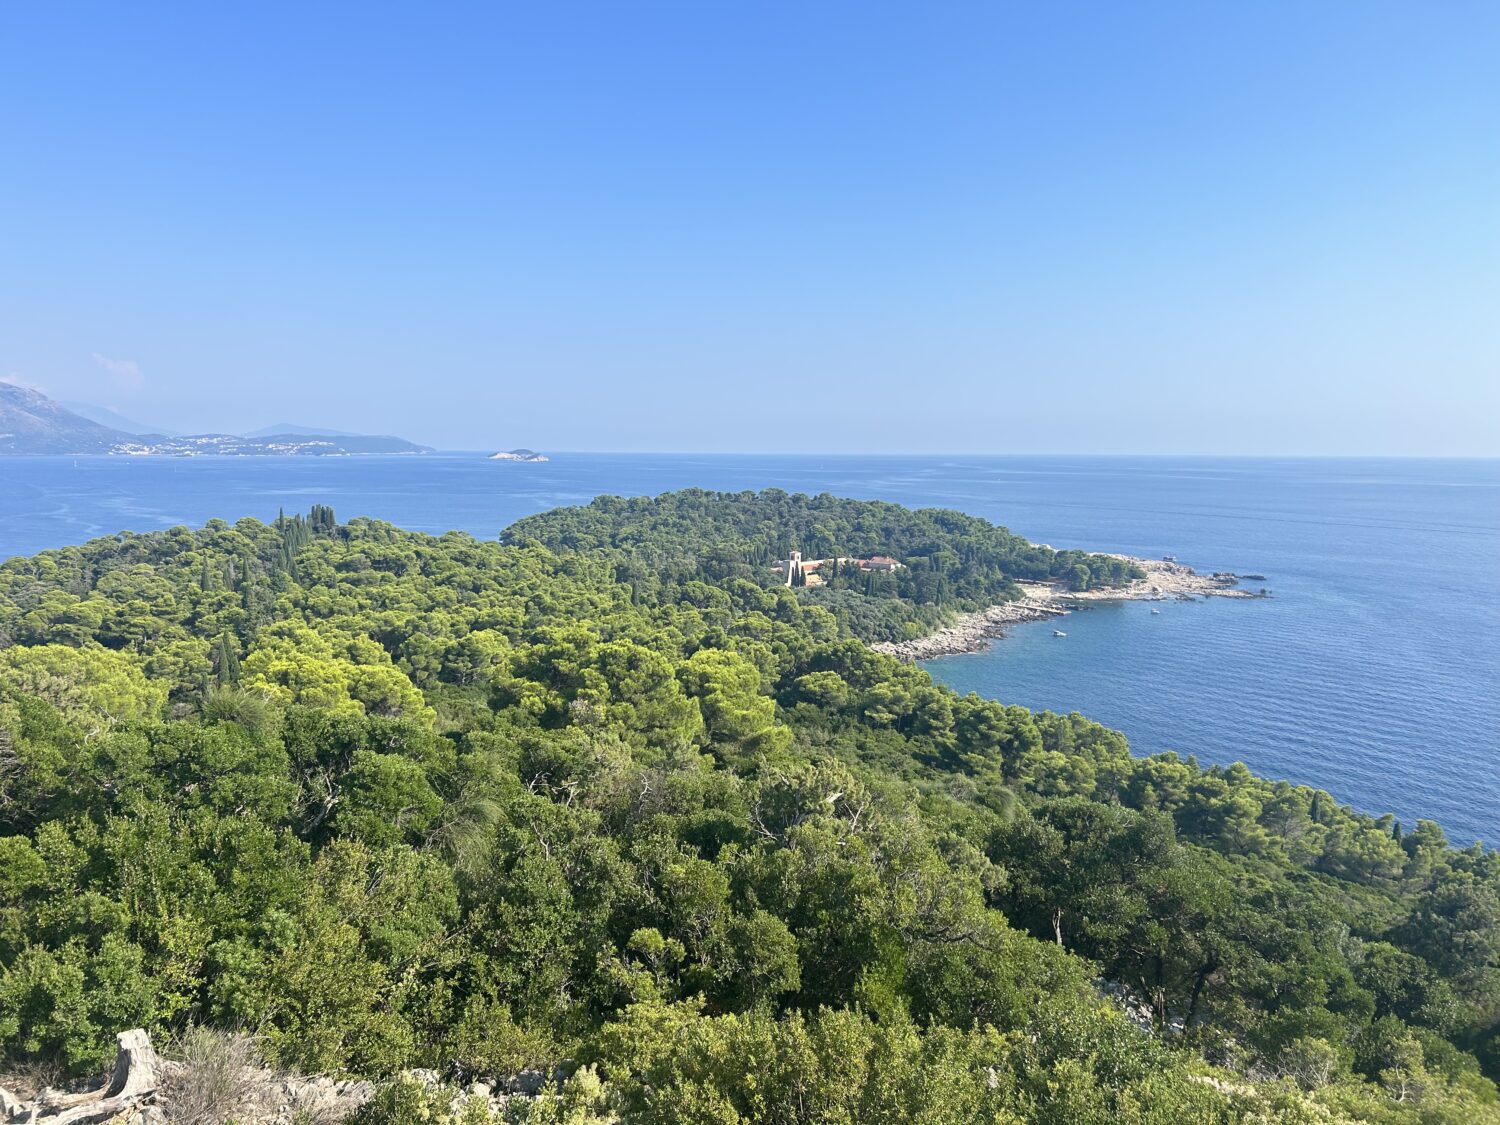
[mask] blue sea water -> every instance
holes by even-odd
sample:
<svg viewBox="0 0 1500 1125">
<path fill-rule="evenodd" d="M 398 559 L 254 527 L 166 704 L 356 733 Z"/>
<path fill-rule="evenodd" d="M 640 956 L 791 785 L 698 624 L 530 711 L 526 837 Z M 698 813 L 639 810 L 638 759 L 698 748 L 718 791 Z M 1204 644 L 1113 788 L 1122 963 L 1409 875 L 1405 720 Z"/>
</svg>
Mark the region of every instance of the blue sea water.
<svg viewBox="0 0 1500 1125">
<path fill-rule="evenodd" d="M 1022 626 L 986 652 L 931 661 L 928 670 L 956 688 L 1038 708 L 1075 710 L 1126 732 L 1138 754 L 1171 749 L 1210 762 L 1243 761 L 1260 774 L 1320 786 L 1364 811 L 1438 820 L 1458 844 L 1500 836 L 1500 461 L 1022 457 L 869 457 L 564 454 L 545 464 L 498 463 L 457 454 L 404 458 L 0 459 L 0 558 L 114 533 L 304 509 L 314 502 L 331 503 L 342 518 L 364 513 L 429 533 L 458 528 L 488 538 L 522 515 L 607 494 L 648 494 L 688 486 L 733 490 L 770 487 L 960 508 L 1055 546 L 1175 556 L 1199 569 L 1265 573 L 1272 600 L 1165 603 L 1155 616 L 1144 602 L 1106 606 L 1071 615 L 1060 639 L 1049 624 Z"/>
</svg>

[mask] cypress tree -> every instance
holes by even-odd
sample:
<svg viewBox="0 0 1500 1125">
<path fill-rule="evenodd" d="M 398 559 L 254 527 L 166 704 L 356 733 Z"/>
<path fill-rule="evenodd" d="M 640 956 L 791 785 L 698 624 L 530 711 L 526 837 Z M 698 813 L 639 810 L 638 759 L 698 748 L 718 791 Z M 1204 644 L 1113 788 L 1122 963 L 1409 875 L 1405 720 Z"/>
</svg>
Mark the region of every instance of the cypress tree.
<svg viewBox="0 0 1500 1125">
<path fill-rule="evenodd" d="M 235 648 L 227 633 L 221 633 L 218 644 L 216 658 L 218 683 L 223 686 L 239 686 L 241 675 L 240 667 Z"/>
</svg>

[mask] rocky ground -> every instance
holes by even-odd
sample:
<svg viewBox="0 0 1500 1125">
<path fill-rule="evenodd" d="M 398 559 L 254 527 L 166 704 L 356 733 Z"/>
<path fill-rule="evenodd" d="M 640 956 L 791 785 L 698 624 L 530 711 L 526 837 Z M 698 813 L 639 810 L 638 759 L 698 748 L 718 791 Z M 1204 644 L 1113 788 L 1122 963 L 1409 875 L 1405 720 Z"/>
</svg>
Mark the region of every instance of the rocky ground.
<svg viewBox="0 0 1500 1125">
<path fill-rule="evenodd" d="M 340 1125 L 375 1096 L 376 1085 L 368 1081 L 282 1073 L 263 1065 L 252 1036 L 199 1029 L 173 1045 L 169 1058 L 157 1054 L 146 1031 L 136 1029 L 119 1034 L 117 1060 L 111 1077 L 91 1088 L 28 1090 L 12 1076 L 0 1085 L 0 1125 L 329 1125 Z M 442 1104 L 469 1110 L 463 1120 L 507 1120 L 507 1103 L 517 1099 L 528 1102 L 552 1097 L 562 1078 L 532 1070 L 489 1082 L 473 1082 L 461 1090 L 441 1083 L 435 1071 L 412 1070 L 399 1079 L 434 1094 Z"/>
<path fill-rule="evenodd" d="M 1145 576 L 1124 587 L 1074 592 L 1059 583 L 1021 583 L 1022 598 L 961 616 L 954 623 L 926 636 L 912 640 L 876 643 L 870 647 L 908 662 L 982 650 L 1014 624 L 1061 616 L 1092 603 L 1127 600 L 1194 600 L 1201 597 L 1253 598 L 1267 595 L 1238 586 L 1239 578 L 1232 574 L 1201 575 L 1187 565 L 1171 561 L 1141 559 L 1118 555 L 1145 570 Z"/>
</svg>

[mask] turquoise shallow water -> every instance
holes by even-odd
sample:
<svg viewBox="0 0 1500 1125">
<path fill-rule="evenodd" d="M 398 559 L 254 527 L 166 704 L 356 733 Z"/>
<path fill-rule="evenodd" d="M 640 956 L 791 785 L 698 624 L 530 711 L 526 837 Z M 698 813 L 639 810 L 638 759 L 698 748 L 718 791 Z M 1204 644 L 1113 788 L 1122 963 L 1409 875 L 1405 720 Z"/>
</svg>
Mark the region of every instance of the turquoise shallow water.
<svg viewBox="0 0 1500 1125">
<path fill-rule="evenodd" d="M 0 558 L 121 531 L 162 527 L 332 503 L 342 518 L 365 513 L 422 531 L 464 530 L 490 537 L 521 515 L 605 493 L 638 494 L 690 486 L 730 489 L 770 487 L 961 508 L 1050 544 L 1158 556 L 1168 552 L 1199 569 L 1265 573 L 1276 596 L 1271 601 L 1167 603 L 1156 616 L 1138 602 L 1071 615 L 1060 640 L 1049 625 L 1022 626 L 987 652 L 932 661 L 927 668 L 953 687 L 1031 706 L 1078 711 L 1125 731 L 1139 753 L 1173 749 L 1209 761 L 1243 760 L 1257 772 L 1324 787 L 1362 810 L 1437 819 L 1457 843 L 1500 839 L 1500 461 L 740 456 L 574 454 L 539 465 L 493 464 L 476 455 L 354 459 L 0 459 Z"/>
</svg>

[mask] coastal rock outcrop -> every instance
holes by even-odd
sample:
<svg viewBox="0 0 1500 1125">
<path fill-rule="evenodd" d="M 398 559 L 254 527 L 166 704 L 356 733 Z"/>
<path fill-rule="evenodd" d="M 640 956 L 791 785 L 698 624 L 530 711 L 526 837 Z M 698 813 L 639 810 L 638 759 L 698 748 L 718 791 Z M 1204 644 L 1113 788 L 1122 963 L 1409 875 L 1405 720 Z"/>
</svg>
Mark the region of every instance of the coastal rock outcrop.
<svg viewBox="0 0 1500 1125">
<path fill-rule="evenodd" d="M 1064 615 L 1067 609 L 1024 600 L 992 606 L 984 610 L 963 615 L 951 625 L 923 637 L 907 640 L 875 643 L 870 647 L 906 662 L 913 662 L 943 656 L 982 650 L 992 641 L 1004 636 L 1007 628 L 1014 624 Z"/>
</svg>

